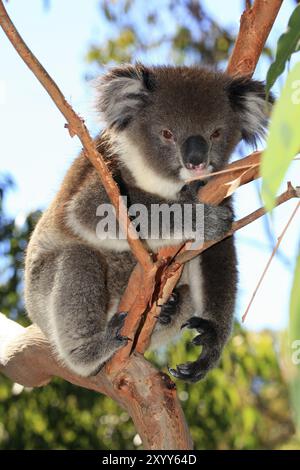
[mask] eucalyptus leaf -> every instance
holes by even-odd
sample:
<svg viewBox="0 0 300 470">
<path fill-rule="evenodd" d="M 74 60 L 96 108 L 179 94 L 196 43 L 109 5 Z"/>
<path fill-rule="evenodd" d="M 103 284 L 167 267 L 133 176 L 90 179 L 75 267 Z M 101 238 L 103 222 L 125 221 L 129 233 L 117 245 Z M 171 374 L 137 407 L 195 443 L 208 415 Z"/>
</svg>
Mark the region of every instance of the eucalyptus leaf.
<svg viewBox="0 0 300 470">
<path fill-rule="evenodd" d="M 297 63 L 290 72 L 288 76 L 280 97 L 274 106 L 267 141 L 267 147 L 263 154 L 261 169 L 261 173 L 263 179 L 262 194 L 265 205 L 269 210 L 274 207 L 275 197 L 291 161 L 300 149 L 300 63 Z"/>
<path fill-rule="evenodd" d="M 297 259 L 292 290 L 291 292 L 290 309 L 289 338 L 292 354 L 291 358 L 293 365 L 293 373 L 291 376 L 289 383 L 292 404 L 295 418 L 295 422 L 298 432 L 300 432 L 300 254 Z"/>
<path fill-rule="evenodd" d="M 300 4 L 294 10 L 290 18 L 288 25 L 287 31 L 281 35 L 278 41 L 276 54 L 275 60 L 271 65 L 268 71 L 266 81 L 266 89 L 267 93 L 269 92 L 278 77 L 283 73 L 285 66 L 286 62 L 291 58 L 292 53 L 299 51 L 300 47 Z"/>
<path fill-rule="evenodd" d="M 292 342 L 298 340 L 300 341 L 300 252 L 297 258 L 295 270 L 294 275 L 293 286 L 291 291 L 290 306 L 290 326 L 289 337 Z M 299 358 L 300 360 L 300 353 Z M 300 399 L 300 393 L 299 396 Z"/>
</svg>

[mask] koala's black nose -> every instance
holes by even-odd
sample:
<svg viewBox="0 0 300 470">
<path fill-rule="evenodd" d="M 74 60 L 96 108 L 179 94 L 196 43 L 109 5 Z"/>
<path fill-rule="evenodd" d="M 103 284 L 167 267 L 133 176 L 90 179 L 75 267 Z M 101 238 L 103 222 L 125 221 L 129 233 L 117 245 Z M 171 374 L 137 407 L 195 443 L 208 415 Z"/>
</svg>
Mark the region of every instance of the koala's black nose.
<svg viewBox="0 0 300 470">
<path fill-rule="evenodd" d="M 182 153 L 183 161 L 187 168 L 191 168 L 199 165 L 207 163 L 208 157 L 208 151 L 209 147 L 207 142 L 201 135 L 189 136 L 182 145 Z"/>
</svg>

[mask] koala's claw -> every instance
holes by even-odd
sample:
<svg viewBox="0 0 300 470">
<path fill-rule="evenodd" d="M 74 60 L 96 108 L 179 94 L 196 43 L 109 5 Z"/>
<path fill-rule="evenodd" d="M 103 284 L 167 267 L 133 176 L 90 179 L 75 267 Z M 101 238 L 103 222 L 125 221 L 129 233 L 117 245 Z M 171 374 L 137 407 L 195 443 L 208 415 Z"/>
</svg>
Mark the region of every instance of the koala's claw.
<svg viewBox="0 0 300 470">
<path fill-rule="evenodd" d="M 128 312 L 117 312 L 117 313 L 113 315 L 109 323 L 109 325 L 113 327 L 117 327 L 121 324 L 123 326 L 126 316 L 127 318 Z"/>
<path fill-rule="evenodd" d="M 170 296 L 167 302 L 161 306 L 161 310 L 159 315 L 158 318 L 158 322 L 163 325 L 166 325 L 172 322 L 172 317 L 176 314 L 179 301 L 180 300 L 178 291 L 174 290 L 172 294 Z"/>
<path fill-rule="evenodd" d="M 181 329 L 187 327 L 190 329 L 196 329 L 199 333 L 203 332 L 208 322 L 209 324 L 210 322 L 201 318 L 197 317 L 191 317 L 191 318 L 181 325 Z"/>
<path fill-rule="evenodd" d="M 117 334 L 116 339 L 117 340 L 121 343 L 123 343 L 123 342 L 127 344 L 128 341 L 132 339 L 126 336 L 123 336 L 119 334 Z"/>
<path fill-rule="evenodd" d="M 197 361 L 184 363 L 177 366 L 176 369 L 169 368 L 169 372 L 175 377 L 190 382 L 196 382 L 202 379 L 206 374 L 216 363 L 220 355 L 220 348 L 218 344 L 216 331 L 214 326 L 211 321 L 197 317 L 193 317 L 183 324 L 181 328 L 186 327 L 190 329 L 196 329 L 199 334 L 192 340 L 192 344 L 199 346 L 202 346 L 202 351 Z"/>
</svg>

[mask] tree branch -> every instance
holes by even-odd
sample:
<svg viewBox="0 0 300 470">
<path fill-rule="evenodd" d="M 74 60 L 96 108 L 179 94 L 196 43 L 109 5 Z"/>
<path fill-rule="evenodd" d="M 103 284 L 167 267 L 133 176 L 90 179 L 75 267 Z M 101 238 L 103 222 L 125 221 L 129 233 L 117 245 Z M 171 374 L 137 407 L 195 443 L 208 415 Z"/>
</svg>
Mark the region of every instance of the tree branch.
<svg viewBox="0 0 300 470">
<path fill-rule="evenodd" d="M 251 8 L 250 1 L 241 17 L 239 34 L 235 42 L 234 48 L 227 67 L 227 72 L 232 75 L 252 75 L 255 69 L 269 34 L 282 4 L 283 0 L 256 0 Z"/>
<path fill-rule="evenodd" d="M 124 328 L 130 335 L 139 330 L 141 315 L 146 312 L 142 319 L 144 325 L 139 336 L 134 343 L 116 354 L 108 366 L 95 377 L 87 378 L 76 376 L 53 358 L 49 344 L 36 326 L 32 326 L 25 329 L 1 315 L 0 344 L 0 369 L 9 377 L 19 383 L 30 386 L 40 386 L 46 384 L 53 375 L 59 376 L 70 382 L 108 395 L 127 409 L 133 420 L 146 448 L 151 449 L 191 449 L 192 443 L 176 393 L 175 384 L 165 375 L 160 373 L 136 351 L 144 351 L 154 324 L 156 300 L 160 298 L 167 300 L 180 275 L 183 261 L 177 262 L 183 254 L 182 247 L 161 250 L 154 265 L 150 256 L 136 236 L 134 228 L 130 223 L 124 206 L 119 207 L 119 192 L 117 187 L 83 122 L 75 113 L 49 75 L 25 44 L 9 18 L 1 0 L 0 1 L 0 23 L 8 38 L 24 61 L 37 77 L 65 117 L 71 137 L 76 134 L 80 139 L 87 157 L 96 168 L 108 194 L 116 209 L 120 223 L 126 230 L 130 247 L 140 264 L 135 269 L 129 282 L 129 286 L 122 300 L 123 305 L 129 306 L 129 314 Z M 256 0 L 253 7 L 242 15 L 241 28 L 228 68 L 229 73 L 252 73 L 258 59 L 281 3 L 277 0 L 271 1 Z M 234 170 L 233 174 L 221 175 L 212 179 L 201 192 L 201 199 L 213 203 L 218 203 L 240 184 L 245 183 L 258 176 L 258 164 L 248 171 Z M 257 163 L 258 155 L 248 157 Z M 247 22 L 252 34 L 247 31 Z"/>
<path fill-rule="evenodd" d="M 175 257 L 175 261 L 179 263 L 184 263 L 190 260 L 207 249 L 225 239 L 233 235 L 237 231 L 243 228 L 266 214 L 266 210 L 264 206 L 258 209 L 239 220 L 233 223 L 231 230 L 221 239 L 215 241 L 211 241 L 204 243 L 202 247 L 197 250 L 190 251 L 188 250 L 184 252 Z M 288 189 L 278 197 L 275 205 L 276 207 L 284 203 L 293 198 L 300 198 L 300 187 L 294 188 L 291 183 L 288 183 Z"/>
<path fill-rule="evenodd" d="M 213 178 L 203 187 L 199 193 L 199 196 L 202 202 L 217 205 L 234 192 L 241 186 L 246 184 L 260 177 L 259 168 L 262 151 L 256 151 L 246 157 L 228 165 L 227 165 L 225 169 L 230 171 L 219 175 Z M 246 171 L 243 167 L 247 167 Z"/>
<path fill-rule="evenodd" d="M 76 385 L 105 394 L 118 402 L 120 406 L 128 411 L 143 442 L 144 448 L 165 450 L 178 449 L 192 449 L 192 443 L 184 416 L 178 399 L 176 395 L 176 386 L 167 375 L 160 372 L 140 355 L 133 354 L 121 373 L 112 379 L 102 372 L 93 377 L 83 378 L 74 374 L 57 361 L 51 353 L 51 347 L 38 327 L 34 325 L 24 328 L 0 314 L 0 370 L 13 381 L 29 387 L 37 387 L 45 385 L 51 380 L 52 376 L 58 376 Z"/>
</svg>

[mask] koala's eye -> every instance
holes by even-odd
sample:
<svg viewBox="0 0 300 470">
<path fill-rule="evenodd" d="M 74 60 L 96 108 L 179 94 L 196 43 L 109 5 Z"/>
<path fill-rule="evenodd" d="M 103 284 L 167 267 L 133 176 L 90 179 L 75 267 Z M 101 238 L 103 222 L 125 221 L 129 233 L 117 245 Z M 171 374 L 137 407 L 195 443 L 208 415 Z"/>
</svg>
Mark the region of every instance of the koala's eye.
<svg viewBox="0 0 300 470">
<path fill-rule="evenodd" d="M 210 136 L 211 139 L 218 139 L 221 135 L 221 129 L 219 128 L 220 129 L 216 129 Z"/>
<path fill-rule="evenodd" d="M 174 140 L 174 136 L 172 132 L 171 131 L 167 129 L 163 129 L 162 131 L 162 135 L 165 139 L 169 141 Z"/>
</svg>

